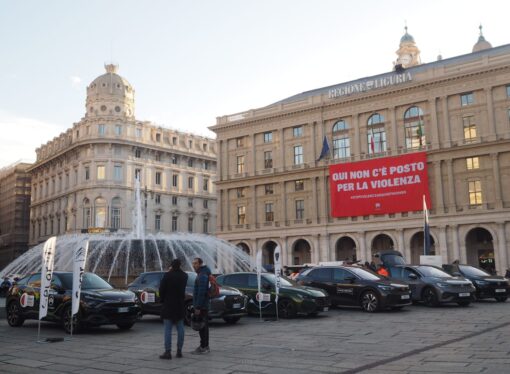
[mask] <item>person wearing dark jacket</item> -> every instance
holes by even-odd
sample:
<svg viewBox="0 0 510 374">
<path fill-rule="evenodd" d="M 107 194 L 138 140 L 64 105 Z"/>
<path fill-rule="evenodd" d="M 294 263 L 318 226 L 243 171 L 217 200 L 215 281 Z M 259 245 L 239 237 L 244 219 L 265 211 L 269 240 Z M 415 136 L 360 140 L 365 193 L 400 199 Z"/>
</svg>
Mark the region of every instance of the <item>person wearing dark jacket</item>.
<svg viewBox="0 0 510 374">
<path fill-rule="evenodd" d="M 172 329 L 173 325 L 176 324 L 177 334 L 177 357 L 181 359 L 184 339 L 185 290 L 187 282 L 188 276 L 185 272 L 181 270 L 181 261 L 175 258 L 171 263 L 171 268 L 163 277 L 161 281 L 159 291 L 162 307 L 161 314 L 164 324 L 164 336 L 165 352 L 159 357 L 163 359 L 171 359 Z"/>
<path fill-rule="evenodd" d="M 204 327 L 199 330 L 200 340 L 200 346 L 192 353 L 197 354 L 210 353 L 209 344 L 209 338 L 208 315 L 210 301 L 208 292 L 209 290 L 209 277 L 211 273 L 210 269 L 204 264 L 202 258 L 195 258 L 192 263 L 192 265 L 197 274 L 193 295 L 193 307 L 195 316 L 200 316 L 204 323 Z"/>
</svg>

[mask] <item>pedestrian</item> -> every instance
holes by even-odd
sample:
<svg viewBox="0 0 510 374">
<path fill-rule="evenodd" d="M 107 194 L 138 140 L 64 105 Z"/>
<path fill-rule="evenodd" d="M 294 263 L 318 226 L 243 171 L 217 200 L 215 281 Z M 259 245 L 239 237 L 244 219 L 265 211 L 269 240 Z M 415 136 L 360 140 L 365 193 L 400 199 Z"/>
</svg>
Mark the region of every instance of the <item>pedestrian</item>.
<svg viewBox="0 0 510 374">
<path fill-rule="evenodd" d="M 182 358 L 182 351 L 184 339 L 185 292 L 188 276 L 181 268 L 181 261 L 178 259 L 174 259 L 168 272 L 166 272 L 161 281 L 159 289 L 160 298 L 162 306 L 161 317 L 164 323 L 164 338 L 165 352 L 159 357 L 162 359 L 171 359 L 172 331 L 173 325 L 176 325 L 177 335 L 177 349 L 176 358 Z"/>
<path fill-rule="evenodd" d="M 372 270 L 374 272 L 378 271 L 377 270 L 377 269 L 376 265 L 374 261 L 371 261 L 369 265 L 371 271 Z"/>
<path fill-rule="evenodd" d="M 193 260 L 192 265 L 197 274 L 193 295 L 193 305 L 195 318 L 200 317 L 203 322 L 203 327 L 199 330 L 200 340 L 200 346 L 195 349 L 196 350 L 191 353 L 196 354 L 210 353 L 209 342 L 209 336 L 208 315 L 210 299 L 209 298 L 209 277 L 211 273 L 210 269 L 204 264 L 201 258 L 198 257 Z"/>
</svg>

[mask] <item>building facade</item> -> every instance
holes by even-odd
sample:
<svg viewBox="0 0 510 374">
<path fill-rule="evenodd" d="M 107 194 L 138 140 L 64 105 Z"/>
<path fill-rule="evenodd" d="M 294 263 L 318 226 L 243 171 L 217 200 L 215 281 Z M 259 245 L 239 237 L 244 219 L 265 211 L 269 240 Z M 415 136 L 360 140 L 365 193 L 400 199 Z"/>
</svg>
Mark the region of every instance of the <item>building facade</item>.
<svg viewBox="0 0 510 374">
<path fill-rule="evenodd" d="M 272 254 L 276 245 L 281 245 L 284 264 L 298 264 L 350 259 L 369 260 L 375 251 L 392 248 L 400 250 L 415 264 L 423 252 L 423 211 L 336 218 L 331 215 L 329 180 L 329 165 L 427 151 L 428 186 L 431 198 L 430 218 L 432 249 L 446 263 L 456 260 L 502 272 L 510 266 L 510 175 L 510 44 L 493 48 L 481 35 L 472 52 L 464 55 L 422 64 L 414 38 L 406 31 L 401 41 L 393 71 L 299 94 L 263 108 L 217 118 L 217 124 L 209 128 L 217 133 L 219 170 L 217 183 L 218 203 L 218 236 L 237 245 L 254 256 L 257 249 L 262 249 L 265 263 L 272 263 Z M 330 157 L 317 161 L 322 150 L 324 137 L 329 140 Z"/>
<path fill-rule="evenodd" d="M 27 170 L 31 165 L 30 163 L 18 162 L 0 170 L 0 270 L 28 249 L 30 202 L 30 193 L 31 189 L 30 176 Z"/>
<path fill-rule="evenodd" d="M 106 73 L 95 79 L 87 88 L 86 115 L 71 128 L 37 149 L 37 162 L 29 169 L 32 176 L 30 216 L 30 244 L 35 245 L 53 235 L 68 233 L 132 230 L 135 195 L 135 177 L 140 178 L 142 207 L 145 228 L 149 232 L 180 232 L 214 233 L 216 225 L 216 197 L 214 184 L 216 173 L 216 147 L 215 140 L 158 126 L 135 118 L 134 90 L 127 80 L 117 74 L 117 65 L 106 65 Z"/>
</svg>

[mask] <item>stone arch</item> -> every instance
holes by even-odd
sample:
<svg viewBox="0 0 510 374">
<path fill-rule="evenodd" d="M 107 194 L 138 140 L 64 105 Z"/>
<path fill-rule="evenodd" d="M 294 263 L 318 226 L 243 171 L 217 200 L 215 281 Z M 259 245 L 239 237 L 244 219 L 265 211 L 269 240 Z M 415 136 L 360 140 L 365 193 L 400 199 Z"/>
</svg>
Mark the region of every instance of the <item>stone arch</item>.
<svg viewBox="0 0 510 374">
<path fill-rule="evenodd" d="M 386 233 L 378 233 L 372 238 L 370 246 L 371 251 L 371 255 L 370 258 L 372 258 L 373 254 L 374 254 L 381 251 L 388 250 L 394 250 L 396 241 L 390 234 Z"/>
<path fill-rule="evenodd" d="M 236 244 L 236 247 L 245 253 L 249 255 L 250 253 L 250 249 L 249 245 L 243 242 L 240 242 Z"/>
<path fill-rule="evenodd" d="M 309 241 L 302 238 L 298 238 L 292 245 L 292 265 L 301 265 L 312 262 L 311 255 L 312 247 Z"/>
<path fill-rule="evenodd" d="M 494 234 L 488 228 L 482 227 L 476 227 L 471 229 L 467 232 L 465 237 L 466 255 L 466 260 L 467 264 L 483 268 L 490 273 L 495 273 L 496 269 L 496 263 L 494 247 Z"/>
<path fill-rule="evenodd" d="M 414 264 L 420 264 L 420 256 L 424 254 L 424 230 L 419 230 L 412 234 L 410 240 L 409 245 L 411 257 L 410 259 L 406 259 L 409 263 Z M 441 253 L 436 253 L 436 239 L 434 235 L 430 231 L 430 250 L 429 255 L 437 255 Z"/>
<path fill-rule="evenodd" d="M 344 261 L 347 259 L 350 261 L 356 261 L 357 258 L 356 254 L 356 250 L 357 246 L 355 240 L 349 236 L 343 236 L 337 240 L 335 246 L 335 261 Z"/>
<path fill-rule="evenodd" d="M 267 240 L 262 246 L 262 263 L 266 270 L 271 270 L 274 266 L 274 251 L 276 247 L 278 244 L 276 241 L 272 240 Z"/>
</svg>

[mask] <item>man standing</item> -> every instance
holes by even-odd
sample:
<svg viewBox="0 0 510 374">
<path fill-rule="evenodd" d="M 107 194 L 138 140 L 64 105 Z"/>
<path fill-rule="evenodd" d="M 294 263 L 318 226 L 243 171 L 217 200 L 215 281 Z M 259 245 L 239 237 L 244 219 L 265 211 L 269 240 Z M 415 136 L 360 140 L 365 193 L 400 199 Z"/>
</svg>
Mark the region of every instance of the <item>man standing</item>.
<svg viewBox="0 0 510 374">
<path fill-rule="evenodd" d="M 162 359 L 171 359 L 172 328 L 175 323 L 177 331 L 177 358 L 182 358 L 182 349 L 184 341 L 184 337 L 185 291 L 188 276 L 185 272 L 181 270 L 181 261 L 175 258 L 171 263 L 171 268 L 164 276 L 160 284 L 159 292 L 162 305 L 161 317 L 164 323 L 164 336 L 165 352 L 159 357 Z"/>
<path fill-rule="evenodd" d="M 192 354 L 201 354 L 210 352 L 209 345 L 208 311 L 209 309 L 209 277 L 211 273 L 210 269 L 204 264 L 202 259 L 197 257 L 193 260 L 192 265 L 197 274 L 195 282 L 193 298 L 194 315 L 201 317 L 204 323 L 204 327 L 199 330 L 200 340 L 200 345 Z"/>
</svg>

